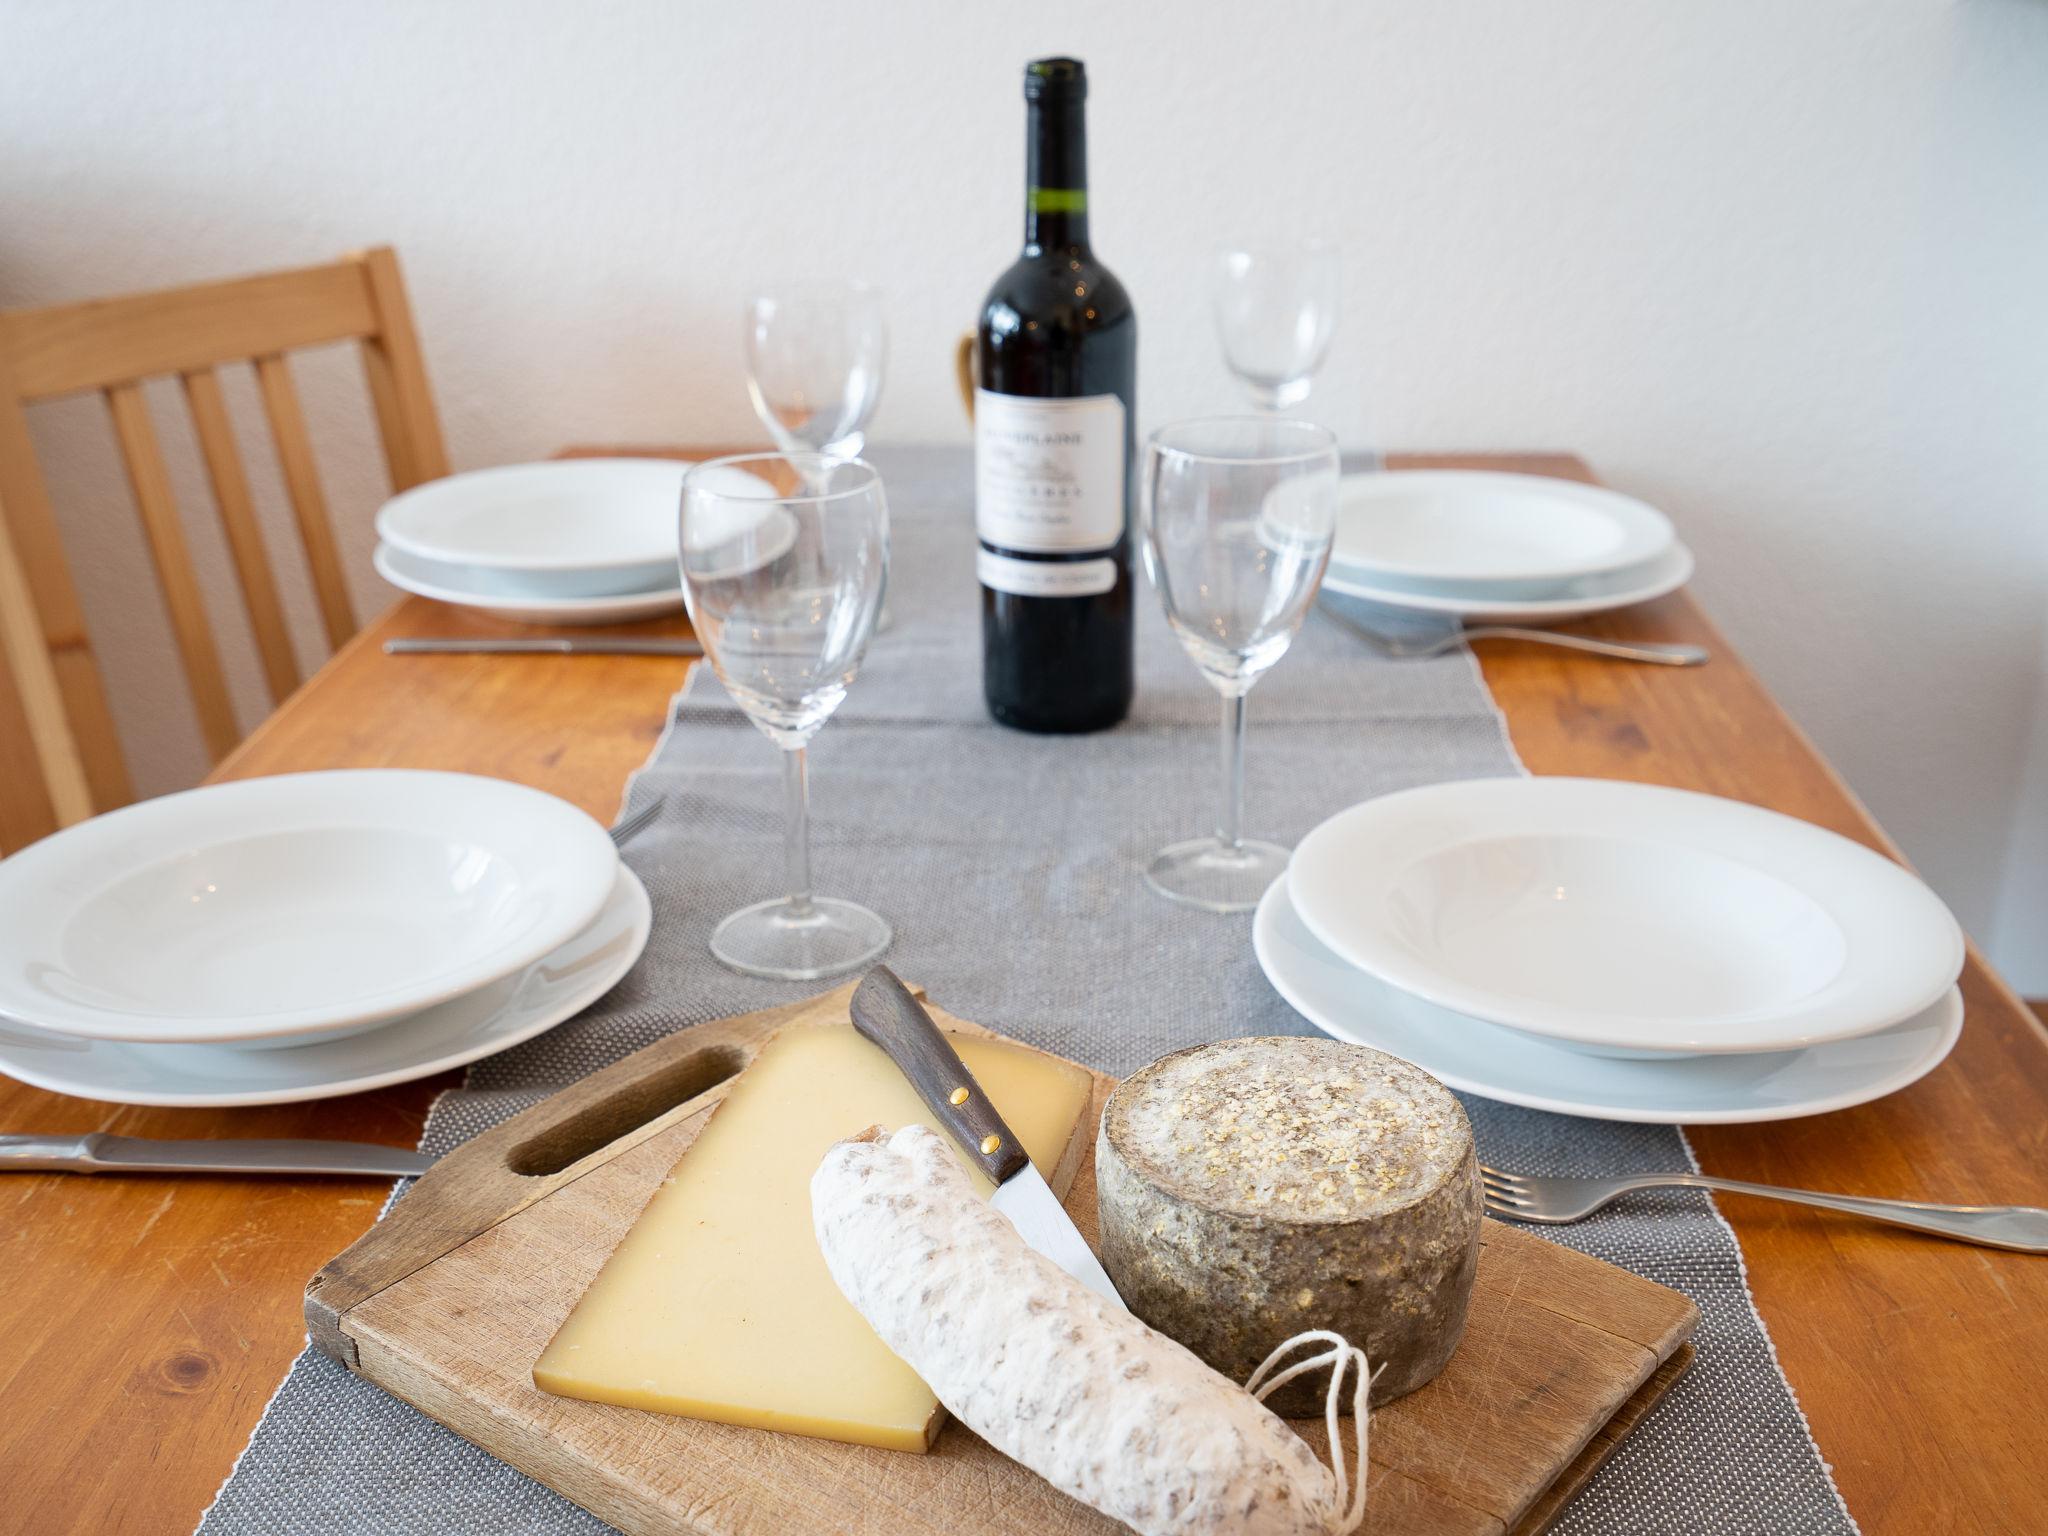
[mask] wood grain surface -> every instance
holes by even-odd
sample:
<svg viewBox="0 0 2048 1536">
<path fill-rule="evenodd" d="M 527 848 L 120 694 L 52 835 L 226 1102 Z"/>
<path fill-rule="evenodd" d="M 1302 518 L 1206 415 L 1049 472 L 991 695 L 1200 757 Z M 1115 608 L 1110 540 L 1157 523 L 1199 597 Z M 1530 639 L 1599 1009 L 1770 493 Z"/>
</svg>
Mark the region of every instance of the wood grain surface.
<svg viewBox="0 0 2048 1536">
<path fill-rule="evenodd" d="M 0 853 L 132 798 L 129 777 L 24 412 L 36 401 L 88 389 L 103 391 L 210 759 L 218 764 L 241 739 L 215 638 L 143 387 L 151 378 L 179 375 L 274 703 L 297 687 L 297 667 L 215 371 L 221 364 L 253 364 L 278 463 L 330 644 L 338 649 L 357 625 L 287 352 L 344 338 L 357 340 L 395 493 L 447 472 L 441 434 L 396 255 L 388 247 L 361 251 L 325 266 L 0 313 L 0 519 L 10 526 L 0 545 L 0 669 L 12 673 L 0 702 L 0 729 L 32 731 L 41 786 L 31 782 L 18 760 L 0 781 Z"/>
<path fill-rule="evenodd" d="M 386 1190 L 381 1183 L 8 1175 L 0 1188 L 0 1321 L 10 1346 L 0 1356 L 0 1532 L 186 1532 L 213 1496 L 304 1335 L 299 1302 L 307 1278 L 371 1224 Z M 1868 1531 L 2024 1531 L 2048 1508 L 2048 1459 L 2038 1451 L 2048 1390 L 2048 1260 L 1975 1249 L 1797 1208 L 1726 1197 L 1763 1318 L 1850 1507 Z M 222 765 L 220 778 L 342 766 L 437 766 L 536 784 L 606 819 L 655 741 L 687 663 L 666 658 L 382 657 L 384 637 L 506 634 L 510 625 L 410 599 L 372 623 Z M 1574 628 L 1715 646 L 1710 666 L 1686 670 L 1631 666 L 1498 641 L 1482 646 L 1484 672 L 1530 770 L 1654 781 L 1731 795 L 1804 817 L 1883 848 L 1882 835 L 1687 594 Z M 1703 1166 L 1728 1176 L 1907 1197 L 2048 1204 L 2048 1051 L 2040 1025 L 1974 953 L 1963 981 L 1969 1018 L 1955 1055 L 1921 1084 L 1871 1106 L 1810 1119 L 1692 1133 Z M 125 1110 L 0 1082 L 0 1128 L 13 1131 L 113 1130 L 157 1136 L 327 1136 L 412 1145 L 432 1096 L 452 1078 L 315 1104 L 220 1111 Z M 1396 465 L 1461 464 L 1588 478 L 1567 456 L 1433 456 L 1398 459 Z M 639 634 L 687 633 L 678 620 L 634 627 Z"/>
<path fill-rule="evenodd" d="M 885 1536 L 956 1536 L 967 1508 L 985 1536 L 1110 1536 L 1118 1527 L 952 1425 L 923 1456 L 550 1397 L 532 1384 L 533 1362 L 731 1087 L 730 1073 L 784 1024 L 848 1022 L 849 984 L 810 1000 L 686 1030 L 649 1046 L 451 1152 L 389 1218 L 317 1275 L 308 1293 L 308 1318 L 327 1352 L 635 1536 L 771 1536 L 803 1530 Z M 1697 1323 L 1697 1308 L 1680 1294 L 1517 1229 L 1486 1222 L 1464 1345 L 1437 1379 L 1374 1415 L 1368 1532 L 1407 1536 L 1494 1536 L 1537 1530 L 1673 1377 L 1664 1370 Z M 1097 1235 L 1093 1133 L 1114 1078 L 1093 1073 L 1095 1091 L 1049 1181 L 1091 1243 Z M 937 1025 L 955 1033 L 988 1033 L 934 1008 Z M 587 1134 L 604 1126 L 623 1133 L 592 1147 Z M 1320 1424 L 1297 1425 L 1327 1455 Z M 717 1078 L 694 1097 L 678 1091 Z"/>
</svg>

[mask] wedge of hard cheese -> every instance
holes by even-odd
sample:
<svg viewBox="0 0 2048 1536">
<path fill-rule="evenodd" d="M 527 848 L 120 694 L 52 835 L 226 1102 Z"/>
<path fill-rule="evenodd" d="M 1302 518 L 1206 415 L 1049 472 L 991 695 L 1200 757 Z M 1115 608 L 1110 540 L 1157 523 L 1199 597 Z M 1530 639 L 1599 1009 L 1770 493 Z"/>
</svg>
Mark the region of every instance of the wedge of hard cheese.
<svg viewBox="0 0 2048 1536">
<path fill-rule="evenodd" d="M 810 1202 L 810 1179 L 829 1146 L 872 1125 L 933 1124 L 914 1089 L 882 1052 L 844 1023 L 788 1027 L 763 1046 L 535 1364 L 534 1383 L 550 1393 L 764 1429 L 914 1451 L 928 1449 L 943 1415 L 931 1390 L 885 1346 L 835 1286 L 815 1243 Z M 1093 1084 L 1084 1068 L 1009 1042 L 955 1034 L 962 1060 L 1050 1182 L 1066 1161 Z M 971 1174 L 984 1199 L 992 1187 Z"/>
</svg>

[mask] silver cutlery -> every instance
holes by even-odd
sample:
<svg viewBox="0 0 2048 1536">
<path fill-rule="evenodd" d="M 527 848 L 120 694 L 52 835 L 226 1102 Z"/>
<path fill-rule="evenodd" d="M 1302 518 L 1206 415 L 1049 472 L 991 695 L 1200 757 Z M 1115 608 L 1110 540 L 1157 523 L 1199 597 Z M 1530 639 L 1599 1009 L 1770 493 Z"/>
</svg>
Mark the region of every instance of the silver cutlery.
<svg viewBox="0 0 2048 1536">
<path fill-rule="evenodd" d="M 1504 1219 L 1539 1224 L 1565 1224 L 1580 1221 L 1629 1191 L 1669 1187 L 1700 1188 L 1768 1198 L 1852 1214 L 1969 1243 L 2031 1253 L 2048 1253 L 2048 1211 L 2038 1207 L 1953 1205 L 1837 1194 L 1757 1184 L 1685 1172 L 1606 1178 L 1524 1176 L 1481 1166 L 1487 1213 Z"/>
<path fill-rule="evenodd" d="M 609 830 L 611 838 L 616 845 L 621 847 L 653 820 L 665 804 L 666 796 L 657 796 L 654 800 L 623 818 Z"/>
<path fill-rule="evenodd" d="M 1511 639 L 1558 647 L 1614 659 L 1683 667 L 1702 665 L 1710 659 L 1710 652 L 1699 645 L 1609 640 L 1549 630 L 1500 625 L 1463 626 L 1453 622 L 1442 623 L 1414 622 L 1404 616 L 1401 634 L 1376 628 L 1325 603 L 1322 610 L 1388 659 L 1421 659 L 1440 655 L 1482 639 Z"/>
<path fill-rule="evenodd" d="M 383 1177 L 409 1177 L 424 1173 L 434 1160 L 420 1151 L 369 1144 L 333 1141 L 240 1139 L 160 1140 L 94 1133 L 78 1135 L 0 1135 L 0 1171 L 152 1172 L 357 1175 Z"/>
<path fill-rule="evenodd" d="M 636 655 L 678 657 L 700 657 L 703 653 L 700 643 L 693 639 L 609 637 L 551 637 L 541 638 L 479 639 L 441 638 L 401 638 L 384 641 L 383 649 L 386 655 L 543 654 L 580 655 Z"/>
</svg>

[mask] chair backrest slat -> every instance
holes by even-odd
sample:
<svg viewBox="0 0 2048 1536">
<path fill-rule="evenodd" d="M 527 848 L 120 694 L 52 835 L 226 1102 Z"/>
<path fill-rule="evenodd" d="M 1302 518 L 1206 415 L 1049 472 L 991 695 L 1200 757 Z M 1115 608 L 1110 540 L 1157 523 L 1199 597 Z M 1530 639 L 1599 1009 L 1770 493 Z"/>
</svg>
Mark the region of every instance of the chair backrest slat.
<svg viewBox="0 0 2048 1536">
<path fill-rule="evenodd" d="M 240 737 L 225 676 L 172 491 L 141 384 L 127 383 L 110 386 L 105 392 L 131 486 L 147 534 L 174 633 L 198 714 L 203 738 L 213 761 L 217 762 L 235 747 Z"/>
<path fill-rule="evenodd" d="M 63 697 L 24 569 L 17 554 L 5 519 L 0 517 L 0 659 L 7 664 L 0 667 L 0 773 L 13 788 L 0 797 L 0 851 L 10 850 L 91 813 L 92 792 L 73 737 L 66 727 Z"/>
<path fill-rule="evenodd" d="M 449 474 L 447 457 L 397 259 L 389 248 L 378 248 L 360 254 L 378 324 L 377 334 L 363 339 L 362 352 L 371 397 L 378 419 L 394 492 Z"/>
<path fill-rule="evenodd" d="M 338 649 L 354 633 L 357 626 L 303 414 L 285 357 L 275 354 L 257 357 L 255 364 L 260 389 L 290 501 L 295 514 L 330 644 Z"/>
<path fill-rule="evenodd" d="M 0 783 L 7 785 L 7 792 L 0 795 L 0 854 L 25 845 L 57 829 L 60 824 L 50 798 L 48 766 L 40 757 L 41 740 L 30 724 L 24 702 L 9 667 L 0 664 Z"/>
<path fill-rule="evenodd" d="M 184 373 L 182 384 L 234 564 L 272 702 L 280 702 L 298 686 L 300 676 L 288 628 L 218 378 L 211 368 Z"/>
<path fill-rule="evenodd" d="M 32 615 L 42 631 L 43 667 L 10 653 L 7 659 L 18 691 L 27 701 L 37 697 L 34 673 L 45 669 L 55 677 L 64 707 L 58 721 L 67 728 L 64 743 L 37 743 L 38 758 L 45 763 L 82 762 L 94 808 L 125 805 L 133 796 L 114 722 L 45 487 L 38 471 L 28 424 L 4 348 L 0 348 L 0 515 L 9 525 L 13 559 L 26 581 L 28 602 L 8 605 L 13 615 Z M 68 799 L 53 779 L 50 795 L 62 810 Z M 32 711 L 28 718 L 32 728 L 48 719 Z"/>
<path fill-rule="evenodd" d="M 128 802 L 133 793 L 44 482 L 35 461 L 24 405 L 51 397 L 99 390 L 107 400 L 209 753 L 218 761 L 240 736 L 220 659 L 142 384 L 176 374 L 181 382 L 270 693 L 280 700 L 302 677 L 218 374 L 220 364 L 252 362 L 328 640 L 337 648 L 355 632 L 356 619 L 288 354 L 304 347 L 352 341 L 359 345 L 394 490 L 447 473 L 445 449 L 396 256 L 380 247 L 325 265 L 137 295 L 0 313 L 0 560 L 1 732 L 14 739 L 0 745 L 0 852 L 43 830 Z M 37 774 L 16 770 L 33 758 Z"/>
<path fill-rule="evenodd" d="M 100 389 L 117 383 L 184 372 L 269 352 L 279 352 L 377 334 L 378 322 L 360 264 L 342 263 L 74 304 L 19 310 L 0 315 L 0 344 L 12 357 L 16 386 L 26 400 Z"/>
</svg>

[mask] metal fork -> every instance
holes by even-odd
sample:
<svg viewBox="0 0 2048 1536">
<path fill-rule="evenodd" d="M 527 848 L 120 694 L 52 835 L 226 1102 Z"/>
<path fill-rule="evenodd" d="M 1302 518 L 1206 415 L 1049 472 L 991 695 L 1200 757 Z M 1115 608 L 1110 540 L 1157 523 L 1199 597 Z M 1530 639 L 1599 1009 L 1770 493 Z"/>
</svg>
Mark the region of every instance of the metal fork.
<svg viewBox="0 0 2048 1536">
<path fill-rule="evenodd" d="M 1580 1221 L 1629 1191 L 1669 1187 L 1702 1188 L 1768 1198 L 1853 1214 L 1965 1242 L 2029 1253 L 2048 1253 L 2048 1210 L 2025 1206 L 1966 1206 L 1854 1196 L 1763 1185 L 1685 1172 L 1606 1178 L 1524 1176 L 1480 1165 L 1486 1211 L 1503 1219 L 1539 1224 L 1565 1224 Z"/>
<path fill-rule="evenodd" d="M 1548 630 L 1499 625 L 1463 626 L 1453 622 L 1437 624 L 1404 615 L 1399 622 L 1406 633 L 1395 634 L 1373 626 L 1325 601 L 1322 610 L 1388 659 L 1421 659 L 1440 655 L 1479 640 L 1501 638 L 1554 646 L 1615 659 L 1682 667 L 1701 665 L 1710 659 L 1710 652 L 1697 645 L 1654 642 L 1616 641 Z"/>
<path fill-rule="evenodd" d="M 610 835 L 615 844 L 621 847 L 653 820 L 665 804 L 666 795 L 660 795 L 646 805 L 626 816 L 610 829 Z"/>
</svg>

